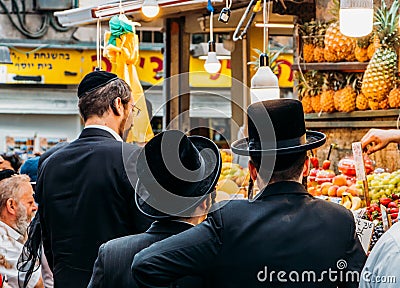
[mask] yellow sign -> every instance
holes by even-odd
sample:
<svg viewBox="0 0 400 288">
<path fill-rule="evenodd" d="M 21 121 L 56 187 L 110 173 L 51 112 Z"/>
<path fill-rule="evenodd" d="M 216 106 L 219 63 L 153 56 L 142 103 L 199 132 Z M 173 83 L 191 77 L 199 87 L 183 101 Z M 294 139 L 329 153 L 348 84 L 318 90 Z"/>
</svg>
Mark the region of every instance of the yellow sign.
<svg viewBox="0 0 400 288">
<path fill-rule="evenodd" d="M 231 64 L 230 60 L 220 60 L 221 64 L 221 70 L 215 74 L 208 74 L 204 68 L 204 64 L 205 60 L 200 59 L 191 57 L 190 59 L 189 68 L 190 73 L 189 78 L 189 82 L 191 87 L 231 87 L 232 83 L 231 78 L 231 68 L 230 64 Z M 202 73 L 195 73 L 200 72 Z"/>
<path fill-rule="evenodd" d="M 94 70 L 97 65 L 96 60 L 96 50 L 76 50 L 52 49 L 46 48 L 38 50 L 22 49 L 17 50 L 11 49 L 11 57 L 13 64 L 4 65 L 0 65 L 0 83 L 12 84 L 21 83 L 54 84 L 75 85 L 79 84 L 84 75 Z M 205 60 L 191 57 L 189 71 L 193 74 L 189 75 L 190 87 L 231 87 L 231 71 L 230 60 L 221 60 L 221 69 L 218 73 L 211 75 L 207 73 L 192 73 L 194 72 L 205 72 L 203 65 Z M 136 66 L 139 78 L 143 85 L 163 85 L 163 80 L 162 76 L 163 68 L 163 56 L 161 52 L 157 51 L 145 51 L 141 50 L 139 56 L 139 60 Z M 278 69 L 279 85 L 282 87 L 293 87 L 293 72 L 291 68 L 293 61 L 293 56 L 290 54 L 282 54 L 278 59 Z M 115 72 L 115 66 L 106 58 L 102 56 L 102 69 L 111 72 Z"/>
</svg>

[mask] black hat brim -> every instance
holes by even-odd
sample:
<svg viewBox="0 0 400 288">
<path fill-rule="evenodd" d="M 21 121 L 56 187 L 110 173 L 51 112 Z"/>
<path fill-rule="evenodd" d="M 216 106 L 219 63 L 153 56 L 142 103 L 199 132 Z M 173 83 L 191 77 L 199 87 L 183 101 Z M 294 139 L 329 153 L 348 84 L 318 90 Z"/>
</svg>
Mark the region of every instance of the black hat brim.
<svg viewBox="0 0 400 288">
<path fill-rule="evenodd" d="M 197 195 L 203 195 L 200 197 L 196 197 L 197 201 L 190 206 L 180 210 L 172 215 L 167 214 L 154 208 L 141 198 L 139 194 L 145 193 L 145 195 L 151 195 L 151 191 L 148 191 L 142 181 L 139 179 L 136 184 L 135 191 L 135 202 L 140 212 L 146 216 L 156 220 L 173 218 L 186 216 L 185 212 L 197 205 L 203 200 L 213 191 L 218 181 L 221 170 L 222 163 L 219 150 L 215 143 L 207 138 L 200 136 L 188 136 L 189 139 L 198 150 L 200 152 L 206 149 L 207 153 L 203 154 L 206 171 L 205 172 L 208 177 L 201 181 L 200 186 L 193 185 Z M 147 166 L 152 164 L 142 165 L 138 160 L 137 169 L 147 169 Z M 188 195 L 193 194 L 192 191 L 188 191 Z M 141 157 L 139 154 L 139 160 Z"/>
<path fill-rule="evenodd" d="M 244 155 L 248 156 L 252 153 L 257 153 L 269 155 L 275 154 L 278 155 L 291 154 L 309 150 L 317 148 L 323 145 L 326 141 L 326 137 L 323 133 L 315 131 L 306 131 L 306 143 L 301 145 L 284 147 L 279 148 L 275 149 L 261 150 L 249 150 L 248 138 L 243 138 L 236 141 L 231 144 L 231 149 L 233 153 L 240 155 Z"/>
</svg>

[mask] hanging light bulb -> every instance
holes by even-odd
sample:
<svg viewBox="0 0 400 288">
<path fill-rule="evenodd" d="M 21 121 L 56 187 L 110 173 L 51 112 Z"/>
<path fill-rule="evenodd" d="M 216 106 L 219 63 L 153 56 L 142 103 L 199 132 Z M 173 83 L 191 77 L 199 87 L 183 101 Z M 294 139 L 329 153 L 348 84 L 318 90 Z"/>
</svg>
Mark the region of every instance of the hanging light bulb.
<svg viewBox="0 0 400 288">
<path fill-rule="evenodd" d="M 267 54 L 263 53 L 260 56 L 260 62 L 259 67 L 254 75 L 251 80 L 251 86 L 250 90 L 251 94 L 251 103 L 274 99 L 280 99 L 280 93 L 277 76 L 273 73 L 269 66 L 269 58 Z"/>
<path fill-rule="evenodd" d="M 280 98 L 280 92 L 279 88 L 278 79 L 269 66 L 269 58 L 267 53 L 261 53 L 259 60 L 259 67 L 254 75 L 251 80 L 250 95 L 251 93 L 251 103 L 253 103 L 267 100 L 278 99 Z M 267 50 L 268 32 L 268 23 L 270 7 L 270 2 L 268 2 L 268 9 L 266 6 L 266 0 L 264 0 L 263 11 L 263 27 L 264 31 L 263 36 L 263 48 L 265 52 Z"/>
<path fill-rule="evenodd" d="M 218 72 L 221 68 L 221 64 L 217 57 L 215 46 L 215 42 L 213 41 L 209 41 L 208 44 L 208 51 L 207 58 L 204 64 L 204 67 L 207 72 L 211 74 L 214 74 Z"/>
<path fill-rule="evenodd" d="M 160 10 L 157 0 L 144 0 L 142 8 L 142 12 L 145 16 L 149 18 L 153 18 L 157 16 Z"/>
<path fill-rule="evenodd" d="M 367 35 L 371 33 L 373 28 L 373 19 L 374 15 L 373 6 L 373 0 L 341 0 L 340 3 L 339 19 L 340 27 L 340 32 L 345 35 L 351 37 L 362 37 Z"/>
<path fill-rule="evenodd" d="M 220 61 L 217 59 L 216 48 L 215 41 L 214 43 L 213 36 L 213 8 L 212 6 L 208 8 L 210 12 L 210 40 L 208 43 L 208 49 L 207 58 L 204 64 L 204 67 L 207 72 L 211 74 L 214 74 L 220 71 L 221 65 Z"/>
</svg>

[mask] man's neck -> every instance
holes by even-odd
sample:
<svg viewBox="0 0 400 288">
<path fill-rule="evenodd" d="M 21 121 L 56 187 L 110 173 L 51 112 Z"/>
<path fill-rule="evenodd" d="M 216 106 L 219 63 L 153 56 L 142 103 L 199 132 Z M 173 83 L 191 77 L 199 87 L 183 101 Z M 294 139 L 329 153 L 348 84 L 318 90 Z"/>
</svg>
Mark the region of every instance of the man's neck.
<svg viewBox="0 0 400 288">
<path fill-rule="evenodd" d="M 180 218 L 176 220 L 179 221 L 180 221 L 188 223 L 195 226 L 199 224 L 204 221 L 205 217 L 206 216 L 195 216 L 197 217 Z"/>
<path fill-rule="evenodd" d="M 299 179 L 290 179 L 280 180 L 276 180 L 272 178 L 265 184 L 264 180 L 263 180 L 258 176 L 256 180 L 260 191 L 262 190 L 268 185 L 279 182 L 288 181 L 297 182 L 301 184 L 302 184 L 303 176 L 302 174 Z"/>
<path fill-rule="evenodd" d="M 4 215 L 0 215 L 0 221 L 2 222 L 14 230 L 18 232 L 16 229 L 14 221 L 13 222 L 10 218 L 9 220 L 9 217 L 4 217 Z"/>
<path fill-rule="evenodd" d="M 104 126 L 108 127 L 118 133 L 118 127 L 117 123 L 114 122 L 116 121 L 111 121 L 108 117 L 106 118 L 102 118 L 95 116 L 94 116 L 90 118 L 85 122 L 85 127 L 91 125 L 97 125 Z"/>
</svg>

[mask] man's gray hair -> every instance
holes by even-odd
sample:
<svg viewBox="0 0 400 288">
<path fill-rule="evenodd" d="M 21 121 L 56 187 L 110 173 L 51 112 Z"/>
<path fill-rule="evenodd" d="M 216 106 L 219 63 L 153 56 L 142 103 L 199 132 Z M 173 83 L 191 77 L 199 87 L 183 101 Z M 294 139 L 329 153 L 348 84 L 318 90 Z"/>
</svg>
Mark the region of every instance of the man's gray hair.
<svg viewBox="0 0 400 288">
<path fill-rule="evenodd" d="M 29 176 L 25 175 L 14 175 L 9 178 L 4 179 L 0 181 L 0 212 L 1 210 L 2 212 L 6 205 L 7 200 L 11 198 L 17 199 L 20 195 L 18 195 L 21 190 L 21 184 L 24 183 L 30 183 L 30 179 Z"/>
</svg>

